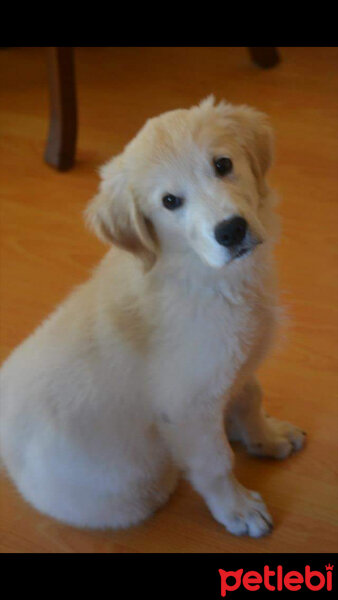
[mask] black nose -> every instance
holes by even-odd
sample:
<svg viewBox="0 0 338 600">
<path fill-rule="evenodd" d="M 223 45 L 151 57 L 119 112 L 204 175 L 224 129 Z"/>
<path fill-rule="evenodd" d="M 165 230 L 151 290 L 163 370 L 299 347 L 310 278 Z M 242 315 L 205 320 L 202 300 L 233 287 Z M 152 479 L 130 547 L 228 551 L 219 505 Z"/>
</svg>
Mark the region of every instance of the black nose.
<svg viewBox="0 0 338 600">
<path fill-rule="evenodd" d="M 242 242 L 245 236 L 247 228 L 247 223 L 245 219 L 237 216 L 232 218 L 225 220 L 217 224 L 215 228 L 215 237 L 218 243 L 226 247 L 232 247 L 237 245 Z"/>
</svg>

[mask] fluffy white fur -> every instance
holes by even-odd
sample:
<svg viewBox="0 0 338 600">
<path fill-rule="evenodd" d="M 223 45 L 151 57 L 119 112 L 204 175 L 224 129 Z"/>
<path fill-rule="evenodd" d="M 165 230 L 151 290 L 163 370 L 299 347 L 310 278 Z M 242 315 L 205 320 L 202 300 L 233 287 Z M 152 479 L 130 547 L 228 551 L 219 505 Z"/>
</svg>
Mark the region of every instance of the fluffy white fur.
<svg viewBox="0 0 338 600">
<path fill-rule="evenodd" d="M 276 230 L 272 194 L 264 180 L 272 155 L 272 135 L 265 116 L 253 109 L 222 102 L 216 106 L 212 97 L 189 110 L 175 110 L 148 121 L 122 153 L 102 168 L 100 190 L 85 214 L 96 234 L 113 245 L 89 281 L 80 286 L 4 363 L 1 373 L 1 452 L 5 465 L 23 496 L 39 510 L 72 525 L 88 527 L 127 527 L 144 519 L 167 500 L 175 487 L 180 469 L 203 497 L 215 518 L 234 534 L 264 535 L 271 530 L 272 520 L 259 494 L 245 489 L 234 477 L 232 453 L 228 439 L 240 439 L 251 453 L 283 458 L 303 445 L 304 435 L 297 427 L 267 417 L 262 409 L 260 389 L 254 375 L 270 344 L 276 316 L 273 267 L 271 252 Z M 215 242 L 214 229 L 218 222 L 238 214 L 247 220 L 252 234 L 262 242 L 252 252 L 233 261 L 228 249 Z M 232 158 L 234 171 L 225 177 L 216 176 L 212 159 L 223 156 Z M 183 207 L 169 212 L 161 202 L 166 192 L 185 198 Z"/>
</svg>

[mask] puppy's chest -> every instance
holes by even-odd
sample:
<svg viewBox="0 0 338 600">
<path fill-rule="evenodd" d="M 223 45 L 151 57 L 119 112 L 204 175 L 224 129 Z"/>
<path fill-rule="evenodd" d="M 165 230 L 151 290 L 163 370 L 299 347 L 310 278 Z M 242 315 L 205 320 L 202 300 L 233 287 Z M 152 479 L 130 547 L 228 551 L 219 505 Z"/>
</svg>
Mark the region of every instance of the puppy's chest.
<svg viewBox="0 0 338 600">
<path fill-rule="evenodd" d="M 167 313 L 163 323 L 165 331 L 163 353 L 167 358 L 167 372 L 174 371 L 170 374 L 178 380 L 184 378 L 191 385 L 193 380 L 197 387 L 213 386 L 219 392 L 233 383 L 238 373 L 258 361 L 268 343 L 273 325 L 273 311 L 264 298 L 255 294 L 230 300 L 218 292 L 208 297 L 181 301 L 177 315 Z"/>
<path fill-rule="evenodd" d="M 208 307 L 205 312 L 200 315 L 199 324 L 200 330 L 199 335 L 213 351 L 213 356 L 219 358 L 220 362 L 228 364 L 232 370 L 235 365 L 240 366 L 247 361 L 261 343 L 270 327 L 270 312 L 258 298 L 248 300 L 239 299 L 236 303 L 220 297 Z M 196 329 L 192 324 L 192 338 L 196 337 Z"/>
</svg>

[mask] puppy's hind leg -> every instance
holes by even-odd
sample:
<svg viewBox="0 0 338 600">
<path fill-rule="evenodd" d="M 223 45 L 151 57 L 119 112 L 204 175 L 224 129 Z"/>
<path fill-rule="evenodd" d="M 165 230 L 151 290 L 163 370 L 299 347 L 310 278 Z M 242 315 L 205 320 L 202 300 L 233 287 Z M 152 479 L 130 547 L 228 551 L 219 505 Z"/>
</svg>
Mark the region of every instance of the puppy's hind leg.
<svg viewBox="0 0 338 600">
<path fill-rule="evenodd" d="M 293 452 L 302 448 L 304 444 L 306 435 L 301 429 L 289 423 L 268 416 L 265 412 L 262 405 L 262 394 L 261 389 L 257 381 L 254 378 L 247 382 L 241 390 L 232 400 L 227 408 L 226 421 L 226 428 L 229 439 L 233 441 L 241 441 L 247 448 L 249 453 L 258 456 L 263 456 L 281 459 L 285 458 Z"/>
</svg>

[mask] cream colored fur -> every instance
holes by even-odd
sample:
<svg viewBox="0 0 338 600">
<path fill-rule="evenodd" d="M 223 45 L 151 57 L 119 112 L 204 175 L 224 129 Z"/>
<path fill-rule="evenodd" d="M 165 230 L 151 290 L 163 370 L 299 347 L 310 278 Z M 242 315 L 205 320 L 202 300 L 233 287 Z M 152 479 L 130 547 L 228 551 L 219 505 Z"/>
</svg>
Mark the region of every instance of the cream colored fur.
<svg viewBox="0 0 338 600">
<path fill-rule="evenodd" d="M 150 120 L 122 153 L 102 168 L 100 191 L 85 213 L 90 227 L 112 246 L 89 281 L 80 286 L 4 363 L 1 373 L 1 454 L 9 473 L 24 497 L 39 510 L 69 524 L 86 527 L 128 527 L 151 515 L 173 492 L 180 469 L 203 497 L 215 518 L 234 534 L 264 535 L 271 530 L 272 520 L 259 494 L 245 489 L 233 475 L 233 457 L 228 438 L 240 439 L 252 453 L 283 458 L 303 445 L 304 435 L 297 427 L 266 417 L 262 408 L 260 390 L 254 374 L 271 344 L 276 316 L 272 248 L 277 229 L 273 212 L 274 198 L 264 179 L 272 158 L 272 135 L 266 117 L 252 108 L 221 103 L 216 106 L 212 97 L 189 110 L 176 110 Z M 245 217 L 253 234 L 263 242 L 249 254 L 233 261 L 227 249 L 216 242 L 214 232 L 215 224 L 234 215 Z M 231 157 L 235 169 L 223 178 L 215 176 L 213 158 L 222 156 Z M 185 198 L 183 207 L 169 212 L 162 204 L 162 196 L 169 193 Z"/>
</svg>

